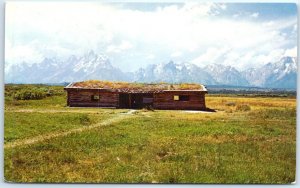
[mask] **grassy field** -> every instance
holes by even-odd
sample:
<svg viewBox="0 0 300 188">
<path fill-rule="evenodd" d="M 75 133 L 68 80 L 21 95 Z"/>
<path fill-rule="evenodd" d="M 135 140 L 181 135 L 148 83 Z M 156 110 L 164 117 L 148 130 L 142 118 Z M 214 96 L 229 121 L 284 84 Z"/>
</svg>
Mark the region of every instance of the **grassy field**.
<svg viewBox="0 0 300 188">
<path fill-rule="evenodd" d="M 12 182 L 74 182 L 137 183 L 141 182 L 146 183 L 271 183 L 284 184 L 295 181 L 296 157 L 296 98 L 282 98 L 219 96 L 208 95 L 206 99 L 207 107 L 218 111 L 214 113 L 192 113 L 184 111 L 153 111 L 141 110 L 133 111 L 118 109 L 74 108 L 66 107 L 65 93 L 54 94 L 39 100 L 16 100 L 7 92 L 5 100 L 5 180 Z M 54 90 L 59 91 L 63 87 L 58 87 Z"/>
</svg>

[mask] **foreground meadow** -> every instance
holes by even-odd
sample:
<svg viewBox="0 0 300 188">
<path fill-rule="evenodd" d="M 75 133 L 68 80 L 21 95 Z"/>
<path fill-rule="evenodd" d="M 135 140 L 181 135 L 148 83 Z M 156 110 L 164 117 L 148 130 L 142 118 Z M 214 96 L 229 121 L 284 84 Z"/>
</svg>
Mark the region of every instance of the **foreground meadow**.
<svg viewBox="0 0 300 188">
<path fill-rule="evenodd" d="M 262 98 L 256 97 L 213 96 L 208 95 L 206 99 L 207 107 L 218 111 L 214 113 L 197 113 L 185 111 L 161 111 L 114 109 L 80 108 L 70 108 L 65 106 L 65 94 L 61 93 L 38 100 L 15 100 L 6 96 L 5 113 L 5 180 L 11 182 L 72 182 L 137 183 L 141 182 L 146 183 L 272 183 L 285 184 L 295 181 L 296 155 L 296 99 L 292 98 L 266 97 Z"/>
</svg>

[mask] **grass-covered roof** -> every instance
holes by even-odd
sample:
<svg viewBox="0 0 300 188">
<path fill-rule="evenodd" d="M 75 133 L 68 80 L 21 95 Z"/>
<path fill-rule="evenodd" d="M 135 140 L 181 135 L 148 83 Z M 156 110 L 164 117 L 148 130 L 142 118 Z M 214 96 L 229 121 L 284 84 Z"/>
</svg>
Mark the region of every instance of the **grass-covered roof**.
<svg viewBox="0 0 300 188">
<path fill-rule="evenodd" d="M 97 89 L 104 89 L 121 91 L 128 92 L 148 92 L 155 91 L 174 90 L 189 90 L 206 91 L 206 89 L 203 85 L 191 83 L 170 84 L 166 83 L 140 83 L 118 82 L 107 81 L 93 80 L 87 80 L 89 81 L 76 82 L 71 84 L 66 88 L 76 88 Z"/>
</svg>

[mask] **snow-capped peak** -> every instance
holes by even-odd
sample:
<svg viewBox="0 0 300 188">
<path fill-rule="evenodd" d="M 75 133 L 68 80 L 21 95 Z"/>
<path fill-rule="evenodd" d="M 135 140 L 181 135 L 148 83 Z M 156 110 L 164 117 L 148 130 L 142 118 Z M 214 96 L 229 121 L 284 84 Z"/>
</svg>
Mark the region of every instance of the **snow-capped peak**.
<svg viewBox="0 0 300 188">
<path fill-rule="evenodd" d="M 89 72 L 93 72 L 98 66 L 107 67 L 107 68 L 111 67 L 111 65 L 107 56 L 100 54 L 95 54 L 94 51 L 90 51 L 81 58 L 80 58 L 78 63 L 76 63 L 73 70 L 76 72 L 80 71 L 81 70 L 86 73 Z"/>
</svg>

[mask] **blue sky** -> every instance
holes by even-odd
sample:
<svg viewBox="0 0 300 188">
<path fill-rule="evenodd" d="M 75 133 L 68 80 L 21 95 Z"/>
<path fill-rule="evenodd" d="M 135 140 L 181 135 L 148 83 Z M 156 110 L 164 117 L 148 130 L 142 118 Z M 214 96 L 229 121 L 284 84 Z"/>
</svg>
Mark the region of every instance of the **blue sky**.
<svg viewBox="0 0 300 188">
<path fill-rule="evenodd" d="M 241 70 L 250 67 L 256 67 L 287 55 L 296 56 L 297 46 L 297 10 L 295 4 L 273 3 L 196 3 L 192 2 L 184 3 L 68 3 L 31 3 L 13 2 L 7 4 L 6 13 L 6 30 L 5 43 L 6 66 L 22 62 L 33 63 L 41 62 L 45 57 L 55 57 L 62 60 L 66 59 L 71 55 L 81 56 L 91 50 L 97 53 L 108 56 L 112 64 L 126 71 L 132 71 L 149 64 L 167 62 L 171 60 L 178 62 L 188 62 L 203 66 L 214 63 L 234 66 Z"/>
<path fill-rule="evenodd" d="M 257 12 L 261 15 L 259 19 L 273 19 L 290 16 L 295 16 L 297 9 L 295 5 L 296 4 L 290 3 L 224 3 L 222 4 L 226 5 L 226 9 L 222 11 L 222 15 L 232 15 L 236 13 L 243 12 Z M 154 11 L 159 7 L 165 7 L 175 5 L 182 7 L 186 4 L 184 3 L 126 3 L 120 4 L 122 3 L 116 3 L 116 7 L 117 6 L 133 10 L 148 11 Z"/>
<path fill-rule="evenodd" d="M 226 4 L 228 5 L 226 11 L 229 15 L 234 14 L 238 12 L 253 12 L 251 13 L 258 12 L 260 16 L 261 17 L 257 17 L 261 20 L 280 19 L 285 17 L 294 16 L 297 14 L 297 7 L 292 3 L 244 3 L 236 4 L 232 3 L 234 4 Z"/>
</svg>

